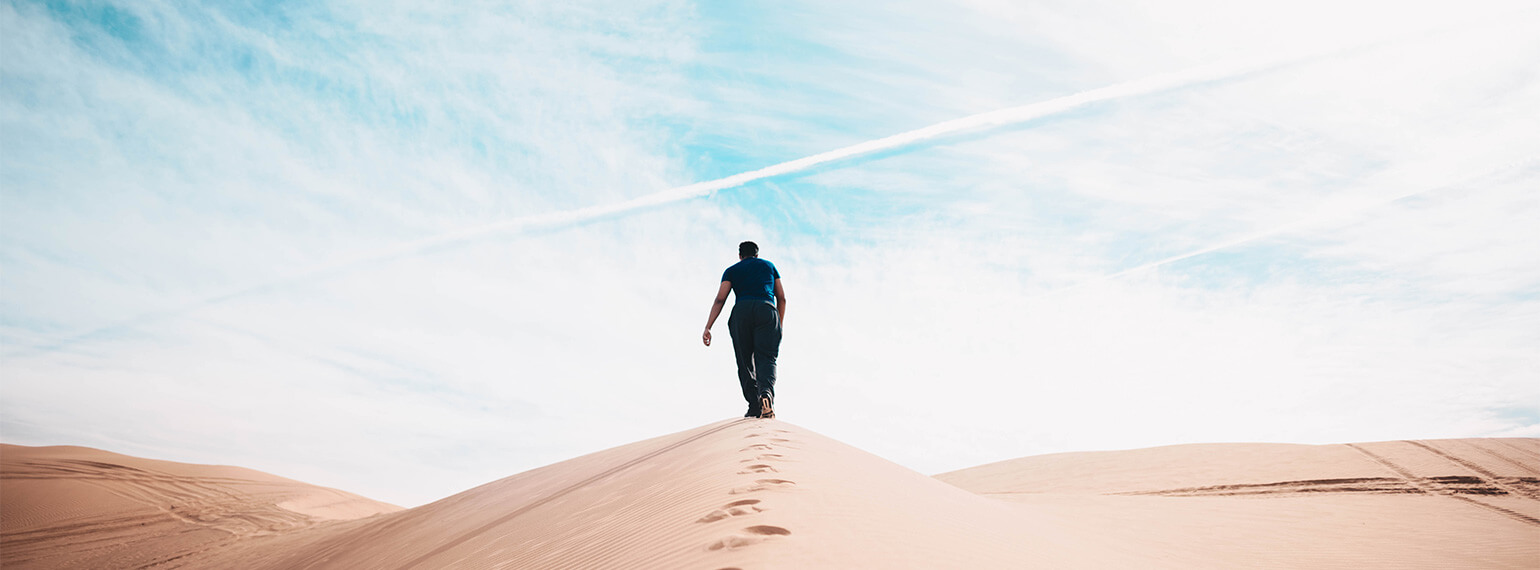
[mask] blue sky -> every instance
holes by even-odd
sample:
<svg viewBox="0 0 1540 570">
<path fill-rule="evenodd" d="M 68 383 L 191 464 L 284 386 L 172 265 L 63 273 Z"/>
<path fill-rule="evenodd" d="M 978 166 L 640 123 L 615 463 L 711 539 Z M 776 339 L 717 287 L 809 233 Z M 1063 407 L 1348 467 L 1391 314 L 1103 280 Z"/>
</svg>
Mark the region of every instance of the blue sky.
<svg viewBox="0 0 1540 570">
<path fill-rule="evenodd" d="M 1540 14 L 1522 2 L 1012 2 L 839 2 L 309 3 L 7 2 L 0 7 L 0 439 L 21 444 L 78 444 L 158 458 L 243 465 L 412 506 L 543 464 L 741 414 L 728 348 L 698 344 L 715 281 L 747 238 L 781 268 L 790 297 L 779 391 L 782 417 L 929 474 L 1029 454 L 1214 441 L 1328 442 L 1466 436 L 1540 436 L 1540 256 L 1536 256 L 1540 144 Z M 899 137 L 879 150 L 698 193 L 689 187 L 987 112 L 1068 101 L 1087 92 L 1111 95 L 999 126 Z"/>
</svg>

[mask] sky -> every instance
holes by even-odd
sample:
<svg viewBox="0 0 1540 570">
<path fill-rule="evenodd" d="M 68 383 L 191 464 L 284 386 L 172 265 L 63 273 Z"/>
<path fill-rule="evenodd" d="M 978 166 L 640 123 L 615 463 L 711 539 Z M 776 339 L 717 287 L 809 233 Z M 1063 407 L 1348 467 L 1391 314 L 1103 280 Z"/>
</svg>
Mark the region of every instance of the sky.
<svg viewBox="0 0 1540 570">
<path fill-rule="evenodd" d="M 0 0 L 0 441 L 29 445 L 82 445 L 151 458 L 245 466 L 410 507 L 549 463 L 742 415 L 730 343 L 699 340 L 721 274 L 746 239 L 779 268 L 788 297 L 777 389 L 778 416 L 929 475 L 1027 455 L 1207 442 L 1323 443 L 1457 437 L 1540 437 L 1540 68 L 1540 10 L 1525 1 L 1396 2 L 1159 0 L 890 2 L 227 2 Z"/>
</svg>

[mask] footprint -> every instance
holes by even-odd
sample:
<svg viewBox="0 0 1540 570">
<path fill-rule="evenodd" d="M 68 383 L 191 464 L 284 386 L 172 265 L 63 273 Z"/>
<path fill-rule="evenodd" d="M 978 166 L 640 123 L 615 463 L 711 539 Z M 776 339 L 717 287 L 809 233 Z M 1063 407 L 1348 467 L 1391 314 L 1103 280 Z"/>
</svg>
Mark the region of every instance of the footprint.
<svg viewBox="0 0 1540 570">
<path fill-rule="evenodd" d="M 733 489 L 729 494 L 742 494 L 756 492 L 771 489 L 795 486 L 795 482 L 782 479 L 762 479 L 755 481 L 753 485 Z"/>
<path fill-rule="evenodd" d="M 742 449 L 738 451 L 742 452 L 744 451 L 759 450 L 764 450 L 766 451 L 774 449 L 774 447 L 768 444 L 755 444 Z"/>
<path fill-rule="evenodd" d="M 782 536 L 789 535 L 792 533 L 787 529 L 782 527 L 769 525 L 756 525 L 744 529 L 744 531 L 755 535 L 772 536 Z"/>
<path fill-rule="evenodd" d="M 732 535 L 710 544 L 707 548 L 712 551 L 727 549 L 732 549 L 757 543 L 762 540 L 761 538 Z"/>
<path fill-rule="evenodd" d="M 722 538 L 707 546 L 708 550 L 733 549 L 758 543 L 774 536 L 785 536 L 792 533 L 788 530 L 782 527 L 766 525 L 757 525 L 743 529 L 744 534 L 737 534 Z"/>
<path fill-rule="evenodd" d="M 764 464 L 756 464 L 747 466 L 746 470 L 737 473 L 741 475 L 749 474 L 772 473 L 779 472 L 774 467 Z"/>
<path fill-rule="evenodd" d="M 696 521 L 698 523 L 709 523 L 735 516 L 751 515 L 766 510 L 756 505 L 761 501 L 757 499 L 746 499 L 737 501 L 730 503 L 722 508 L 714 510 Z"/>
</svg>

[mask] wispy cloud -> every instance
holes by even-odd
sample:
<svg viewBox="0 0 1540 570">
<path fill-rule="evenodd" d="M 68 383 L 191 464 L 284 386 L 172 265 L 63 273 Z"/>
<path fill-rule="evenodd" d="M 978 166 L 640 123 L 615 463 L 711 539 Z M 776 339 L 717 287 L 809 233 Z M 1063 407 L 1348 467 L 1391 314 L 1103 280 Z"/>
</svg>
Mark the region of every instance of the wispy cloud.
<svg viewBox="0 0 1540 570">
<path fill-rule="evenodd" d="M 735 188 L 761 180 L 807 172 L 821 167 L 880 154 L 900 151 L 951 137 L 1026 123 L 1065 113 L 1097 103 L 1176 90 L 1234 78 L 1384 41 L 1381 37 L 1347 46 L 1334 45 L 1240 61 L 1224 62 L 1126 82 L 1030 104 L 976 114 L 709 181 L 697 182 L 617 202 L 525 216 L 476 226 L 356 254 L 252 286 L 244 286 L 203 299 L 192 305 L 139 315 L 127 321 L 81 333 L 34 349 L 46 353 L 104 334 L 186 314 L 203 307 L 250 294 L 265 292 L 298 281 L 320 277 L 356 266 L 383 261 L 490 236 L 511 237 L 530 232 L 557 230 L 711 195 L 720 190 Z M 1251 236 L 1135 268 L 1141 270 L 1255 239 L 1260 236 Z"/>
<path fill-rule="evenodd" d="M 714 282 L 742 239 L 757 239 L 784 274 L 791 298 L 781 391 L 787 419 L 931 472 L 1031 453 L 1216 440 L 1322 441 L 1535 433 L 1536 275 L 1532 168 L 1479 176 L 1537 155 L 1534 14 L 1500 2 L 1384 9 L 1360 2 L 1252 4 L 1263 19 L 1218 2 L 978 3 L 782 4 L 774 10 L 691 2 L 445 5 L 324 3 L 247 9 L 174 3 L 0 3 L 0 185 L 0 336 L 6 345 L 0 425 L 8 442 L 85 444 L 179 460 L 242 464 L 410 505 L 574 455 L 716 420 L 739 411 L 729 352 L 697 343 Z M 51 353 L 12 357 L 106 323 L 132 323 Z M 1326 53 L 1289 66 L 1274 56 Z M 1184 71 L 1220 59 L 1237 65 Z"/>
</svg>

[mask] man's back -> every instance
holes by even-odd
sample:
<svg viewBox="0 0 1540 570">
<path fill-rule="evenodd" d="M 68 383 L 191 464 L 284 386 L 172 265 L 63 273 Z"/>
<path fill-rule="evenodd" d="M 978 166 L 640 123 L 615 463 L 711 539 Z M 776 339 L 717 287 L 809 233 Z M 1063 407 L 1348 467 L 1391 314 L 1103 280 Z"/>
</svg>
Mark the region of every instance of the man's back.
<svg viewBox="0 0 1540 570">
<path fill-rule="evenodd" d="M 756 257 L 749 257 L 731 266 L 725 271 L 721 280 L 730 283 L 738 301 L 751 300 L 760 300 L 775 303 L 774 283 L 780 276 L 772 263 Z"/>
</svg>

